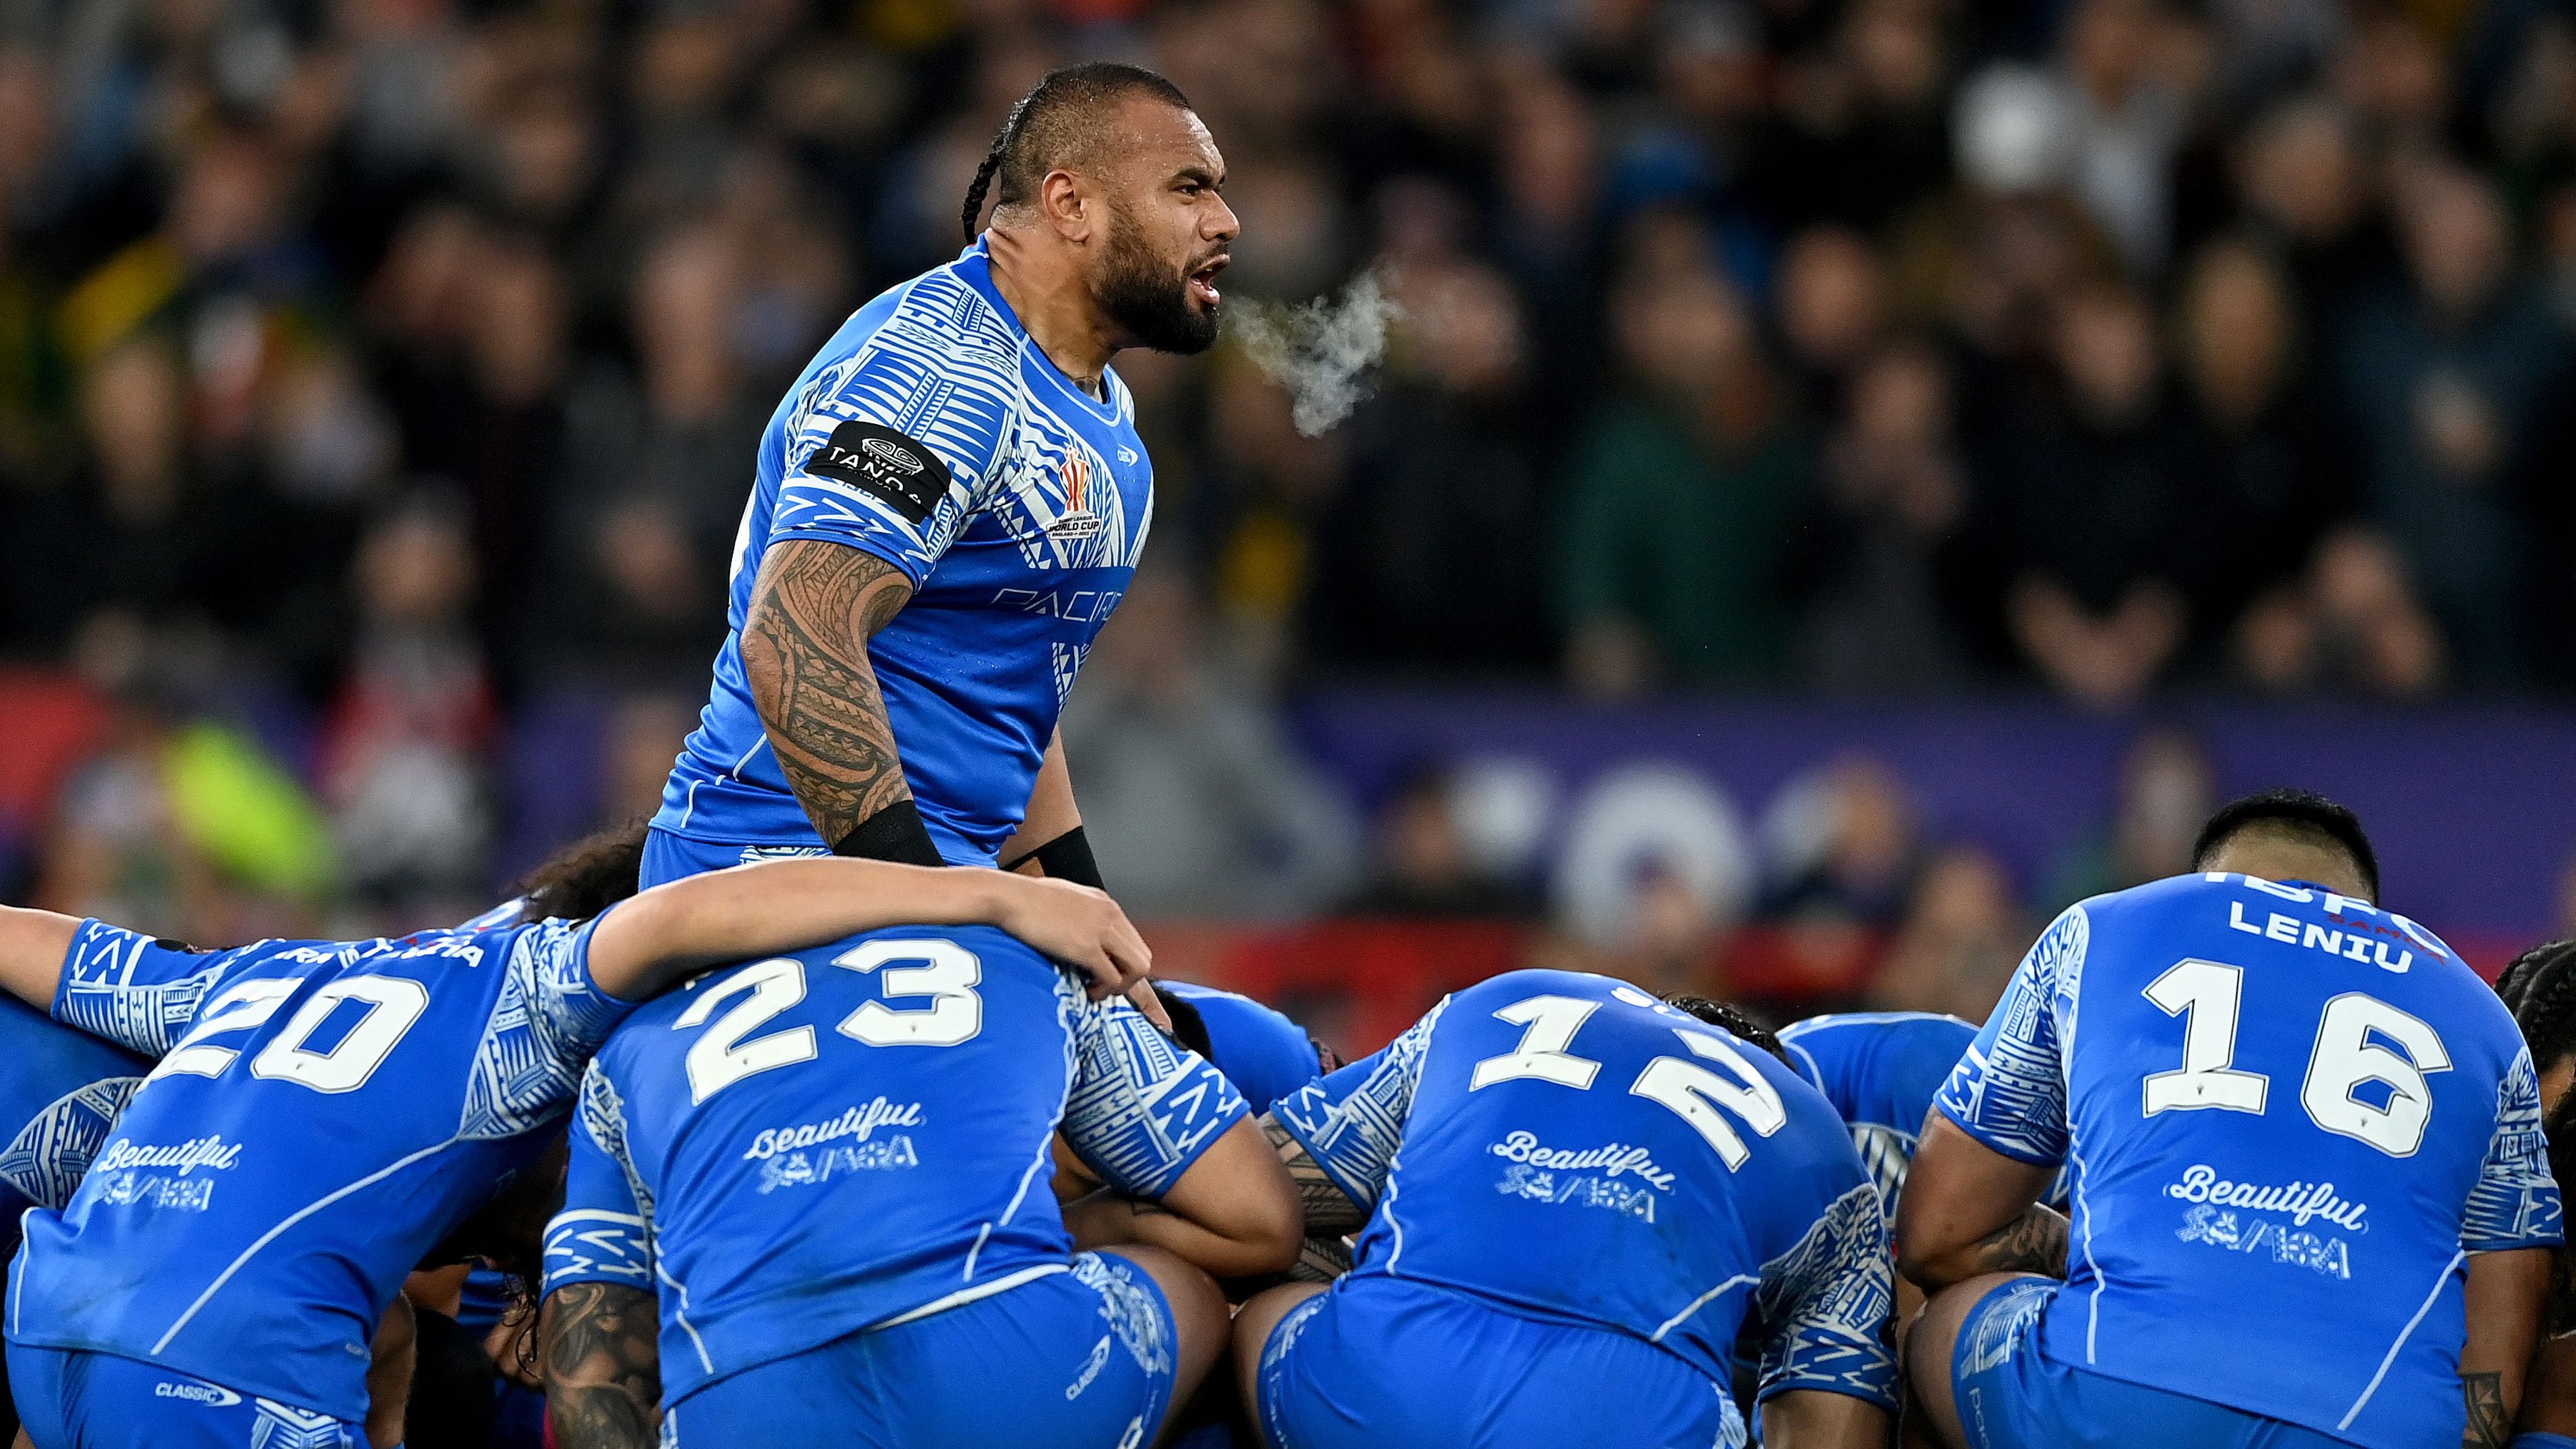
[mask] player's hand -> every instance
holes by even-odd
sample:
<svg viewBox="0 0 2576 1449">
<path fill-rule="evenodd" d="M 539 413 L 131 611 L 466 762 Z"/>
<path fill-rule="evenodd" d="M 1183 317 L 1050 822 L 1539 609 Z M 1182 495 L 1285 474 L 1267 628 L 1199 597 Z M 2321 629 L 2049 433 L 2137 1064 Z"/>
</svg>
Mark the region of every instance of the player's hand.
<svg viewBox="0 0 2576 1449">
<path fill-rule="evenodd" d="M 1083 972 L 1089 980 L 1089 994 L 1094 1001 L 1126 992 L 1145 981 L 1151 966 L 1151 951 L 1117 902 L 1099 889 L 1062 880 L 998 873 L 1007 886 L 997 925 L 1038 950 Z"/>
</svg>

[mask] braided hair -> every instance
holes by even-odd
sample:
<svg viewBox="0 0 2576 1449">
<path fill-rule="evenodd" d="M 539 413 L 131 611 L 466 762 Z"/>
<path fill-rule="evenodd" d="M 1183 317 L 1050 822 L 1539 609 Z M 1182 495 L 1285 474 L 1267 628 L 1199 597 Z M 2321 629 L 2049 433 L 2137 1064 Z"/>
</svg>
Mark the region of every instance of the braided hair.
<svg viewBox="0 0 2576 1449">
<path fill-rule="evenodd" d="M 2576 938 L 2537 945 L 2514 959 L 2497 982 L 2497 991 L 2523 1033 L 2536 1069 L 2544 1074 L 2576 1053 Z M 2576 1182 L 2576 1093 L 2554 1105 L 2544 1103 L 2544 1131 L 2553 1174 L 2560 1183 Z M 2553 1336 L 2576 1327 L 2576 1279 L 2572 1279 L 2567 1252 L 2554 1254 L 2552 1280 L 2546 1313 L 2546 1327 Z"/>
<path fill-rule="evenodd" d="M 1777 1036 L 1741 1008 L 1732 1004 L 1692 994 L 1674 993 L 1663 997 L 1665 1003 L 1711 1025 L 1717 1026 L 1747 1043 L 1765 1051 L 1786 1065 L 1794 1067 Z"/>
<path fill-rule="evenodd" d="M 1144 95 L 1183 110 L 1192 109 L 1185 95 L 1169 79 L 1143 67 L 1111 62 L 1090 62 L 1051 71 L 1015 105 L 1001 127 L 968 188 L 961 213 L 962 232 L 970 245 L 977 237 L 987 195 L 998 177 L 1001 190 L 995 208 L 1027 201 L 1048 172 L 1087 153 L 1099 128 L 1088 125 L 1106 105 L 1133 95 Z"/>
</svg>

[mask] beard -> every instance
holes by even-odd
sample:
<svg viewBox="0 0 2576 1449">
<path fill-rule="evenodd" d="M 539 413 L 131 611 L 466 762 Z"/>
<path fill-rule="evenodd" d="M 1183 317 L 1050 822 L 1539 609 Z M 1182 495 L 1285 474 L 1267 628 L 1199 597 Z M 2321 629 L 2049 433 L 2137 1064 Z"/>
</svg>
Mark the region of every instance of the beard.
<svg viewBox="0 0 2576 1449">
<path fill-rule="evenodd" d="M 1096 299 L 1106 314 L 1141 345 L 1153 350 L 1184 355 L 1202 353 L 1214 343 L 1220 329 L 1217 308 L 1200 311 L 1190 301 L 1187 273 L 1152 252 L 1141 238 L 1141 228 L 1121 209 L 1115 209 Z"/>
</svg>

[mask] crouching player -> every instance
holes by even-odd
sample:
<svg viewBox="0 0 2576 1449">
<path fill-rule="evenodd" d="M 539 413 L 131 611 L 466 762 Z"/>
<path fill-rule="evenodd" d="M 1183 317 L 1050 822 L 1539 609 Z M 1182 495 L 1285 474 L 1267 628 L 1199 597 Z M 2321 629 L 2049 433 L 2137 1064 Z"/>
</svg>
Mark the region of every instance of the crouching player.
<svg viewBox="0 0 2576 1449">
<path fill-rule="evenodd" d="M 2409 920 L 2374 906 L 2378 883 L 2369 843 L 2349 811 L 2311 795 L 2250 796 L 2213 816 L 2194 855 L 2198 873 L 2090 899 L 2064 912 L 2031 950 L 1941 1096 L 1902 1197 L 1898 1238 L 1904 1271 L 1934 1296 L 1907 1339 L 1907 1376 L 1933 1430 L 1954 1449 L 2213 1445 L 2272 1449 L 2500 1447 L 2509 1437 L 2561 1227 L 2532 1060 L 2503 1005 L 2449 948 Z M 2073 1228 L 2024 1213 L 2063 1162 L 2072 1165 Z"/>
<path fill-rule="evenodd" d="M 1388 1047 L 1281 1102 L 1269 1125 L 1305 1199 L 1309 1233 L 1365 1224 L 1355 1270 L 1327 1289 L 1296 1283 L 1257 1296 L 1237 1318 L 1236 1356 L 1255 1418 L 1277 1449 L 1406 1449 L 1410 1446 L 1743 1445 L 1747 1427 L 1727 1385 L 1740 1330 L 1760 1340 L 1762 1420 L 1772 1449 L 1876 1449 L 1887 1433 L 1895 1370 L 1886 1342 L 1891 1270 L 1880 1200 L 1834 1110 L 1784 1062 L 1768 1034 L 1714 1002 L 1687 1012 L 1606 977 L 1522 970 L 1452 995 Z"/>
<path fill-rule="evenodd" d="M 1088 1002 L 1078 981 L 1002 931 L 903 927 L 716 971 L 636 1012 L 601 1050 L 582 1086 L 565 1210 L 548 1233 L 544 1354 L 556 1441 L 564 1449 L 634 1449 L 660 1442 L 696 1449 L 797 1444 L 1134 1449 L 1151 1441 L 1170 1406 L 1190 1393 L 1224 1344 L 1228 1308 L 1211 1277 L 1277 1272 L 1295 1260 L 1301 1232 L 1294 1188 L 1233 1087 L 1205 1059 L 1174 1044 L 1122 999 Z M 1064 1141 L 1115 1194 L 1060 1208 L 1047 1187 L 1059 1123 Z"/>
<path fill-rule="evenodd" d="M 410 1268 L 532 1161 L 566 1108 L 590 1053 L 637 1000 L 714 961 L 810 944 L 899 919 L 1001 920 L 1110 975 L 1108 956 L 1143 952 L 1122 914 L 1100 893 L 1042 880 L 844 860 L 802 860 L 696 877 L 635 897 L 586 923 L 554 920 L 362 942 L 269 942 L 222 953 L 199 953 L 94 921 L 0 908 L 0 985 L 71 1023 L 156 1059 L 65 1210 L 31 1209 L 9 1287 L 9 1368 L 27 1433 L 39 1449 L 354 1444 L 369 1401 L 370 1341 Z"/>
</svg>

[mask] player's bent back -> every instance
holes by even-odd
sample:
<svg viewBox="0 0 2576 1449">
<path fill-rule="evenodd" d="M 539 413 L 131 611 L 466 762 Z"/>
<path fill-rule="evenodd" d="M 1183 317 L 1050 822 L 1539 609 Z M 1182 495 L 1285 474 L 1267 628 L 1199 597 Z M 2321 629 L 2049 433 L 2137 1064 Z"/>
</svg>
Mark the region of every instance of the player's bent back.
<svg viewBox="0 0 2576 1449">
<path fill-rule="evenodd" d="M 1282 1102 L 1275 1118 L 1336 1187 L 1370 1212 L 1355 1271 L 1237 1351 L 1257 1349 L 1256 1411 L 1275 1444 L 1300 1446 L 1744 1443 L 1745 1427 L 1727 1388 L 1738 1334 L 1750 1322 L 1762 1348 L 1763 1396 L 1833 1399 L 1883 1431 L 1894 1372 L 1884 1339 L 1890 1280 L 1881 1204 L 1833 1107 L 1771 1053 L 1618 981 L 1573 973 L 1524 970 L 1454 994 L 1387 1048 Z"/>
<path fill-rule="evenodd" d="M 1221 1333 L 1221 1299 L 1201 1350 L 1187 1355 L 1165 1287 L 1115 1253 L 1076 1253 L 1048 1182 L 1057 1127 L 1095 1175 L 1136 1198 L 1159 1198 L 1195 1175 L 1230 1131 L 1270 1174 L 1245 1189 L 1273 1194 L 1287 1220 L 1279 1263 L 1294 1252 L 1293 1205 L 1235 1090 L 1207 1062 L 1175 1045 L 1123 1000 L 1088 1002 L 1078 980 L 999 930 L 900 928 L 713 972 L 639 1010 L 601 1051 L 582 1087 L 566 1209 L 548 1235 L 548 1294 L 594 1282 L 657 1291 L 666 1431 L 687 1446 L 794 1442 L 1095 1445 L 1145 1444 L 1169 1406 L 1187 1356 L 1202 1373 Z"/>
<path fill-rule="evenodd" d="M 1978 1372 L 2019 1372 L 2148 1386 L 2370 1447 L 2460 1442 L 2464 1264 L 2474 1255 L 2556 1244 L 2560 1206 L 2543 1151 L 2535 1074 L 2517 1029 L 2494 995 L 2445 944 L 2405 918 L 2321 889 L 2214 872 L 2158 882 L 2072 907 L 2045 932 L 1939 1099 L 1941 1114 L 1990 1151 L 2031 1166 L 2072 1165 L 2072 1224 L 2065 1285 L 2022 1279 L 1994 1292 L 2001 1312 L 1972 1311 L 1958 1350 L 1957 1383 L 1994 1411 L 2042 1393 L 1972 1383 Z M 1930 1179 L 1920 1159 L 1908 1207 Z"/>
</svg>

